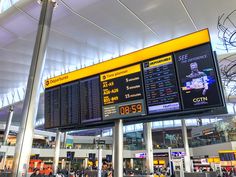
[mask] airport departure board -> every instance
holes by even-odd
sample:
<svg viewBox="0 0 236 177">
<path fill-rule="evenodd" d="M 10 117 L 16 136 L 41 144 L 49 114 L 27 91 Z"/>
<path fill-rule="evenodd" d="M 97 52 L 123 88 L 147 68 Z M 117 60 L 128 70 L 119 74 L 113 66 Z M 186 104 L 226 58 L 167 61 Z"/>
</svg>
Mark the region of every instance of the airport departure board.
<svg viewBox="0 0 236 177">
<path fill-rule="evenodd" d="M 55 87 L 55 88 L 48 90 L 46 90 L 45 95 L 45 125 L 49 127 L 59 127 L 60 125 L 60 109 L 61 111 L 60 102 L 60 87 Z"/>
<path fill-rule="evenodd" d="M 163 57 L 157 58 L 147 61 L 143 63 L 144 73 L 144 78 L 146 97 L 146 101 L 149 115 L 150 114 L 164 112 L 180 110 L 180 104 L 178 88 L 176 75 L 172 55 L 168 55 Z"/>
<path fill-rule="evenodd" d="M 102 106 L 103 118 L 104 120 L 117 118 L 124 117 L 128 117 L 132 116 L 143 115 L 146 113 L 145 106 L 143 89 L 141 69 L 141 64 L 131 66 L 106 73 L 100 75 L 102 99 Z"/>
<path fill-rule="evenodd" d="M 80 99 L 81 119 L 81 123 L 93 122 L 101 120 L 101 100 L 99 82 L 99 76 L 95 76 L 95 77 L 85 79 L 80 81 Z"/>
<path fill-rule="evenodd" d="M 74 82 L 72 83 L 63 85 L 62 87 L 61 85 L 61 126 L 75 125 L 79 125 L 80 123 L 80 106 L 79 87 L 79 82 Z"/>
<path fill-rule="evenodd" d="M 123 56 L 113 60 L 101 63 L 50 79 L 46 80 L 45 85 L 45 128 L 73 129 L 88 128 L 100 125 L 102 126 L 114 123 L 114 119 L 124 119 L 124 121 L 142 121 L 161 120 L 170 116 L 174 116 L 180 118 L 187 115 L 198 114 L 227 113 L 220 83 L 219 74 L 211 46 L 208 31 L 194 33 L 182 38 L 178 38 L 173 41 L 168 42 Z M 189 46 L 193 41 L 193 45 Z"/>
<path fill-rule="evenodd" d="M 55 125 L 51 124 L 52 116 L 52 108 L 51 104 L 52 100 L 52 89 L 48 89 L 50 90 L 45 90 L 44 97 L 44 107 L 45 123 L 45 128 L 50 128 L 54 126 Z"/>
</svg>

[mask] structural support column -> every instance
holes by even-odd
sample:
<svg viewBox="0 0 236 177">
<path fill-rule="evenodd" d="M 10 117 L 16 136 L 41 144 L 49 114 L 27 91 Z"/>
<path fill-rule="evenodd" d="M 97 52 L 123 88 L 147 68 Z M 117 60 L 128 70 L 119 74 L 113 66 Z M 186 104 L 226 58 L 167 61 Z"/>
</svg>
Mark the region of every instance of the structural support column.
<svg viewBox="0 0 236 177">
<path fill-rule="evenodd" d="M 87 156 L 84 160 L 84 169 L 87 169 L 88 164 L 88 160 Z"/>
<path fill-rule="evenodd" d="M 113 127 L 112 130 L 112 167 L 114 170 L 114 166 L 115 152 L 115 127 Z"/>
<path fill-rule="evenodd" d="M 133 169 L 134 169 L 134 161 L 132 157 L 130 160 L 130 168 Z"/>
<path fill-rule="evenodd" d="M 63 148 L 67 149 L 65 148 L 67 148 L 66 145 L 67 133 L 68 132 L 64 132 L 63 144 Z"/>
<path fill-rule="evenodd" d="M 146 164 L 147 172 L 148 174 L 152 174 L 154 173 L 153 162 L 153 150 L 152 133 L 152 124 L 150 121 L 149 123 L 145 123 L 143 124 L 143 128 L 144 138 L 146 146 Z"/>
<path fill-rule="evenodd" d="M 170 175 L 171 177 L 174 173 L 173 169 L 172 156 L 172 148 L 170 147 L 168 147 L 168 151 L 169 165 L 170 171 Z"/>
<path fill-rule="evenodd" d="M 55 3 L 53 0 L 42 0 L 42 5 L 40 17 L 36 39 L 30 69 L 25 98 L 24 101 L 22 113 L 22 120 L 21 125 L 19 128 L 19 132 L 17 136 L 17 142 L 15 150 L 13 170 L 12 177 L 23 177 L 27 175 L 28 168 L 32 145 L 34 130 L 34 123 L 36 118 L 37 112 L 40 93 L 40 87 L 45 60 L 46 52 L 46 48 L 48 41 L 53 10 Z"/>
<path fill-rule="evenodd" d="M 123 177 L 123 123 L 122 119 L 120 119 L 115 121 L 115 137 L 114 141 L 115 147 L 114 164 L 114 176 L 117 177 Z"/>
<path fill-rule="evenodd" d="M 98 177 L 101 177 L 102 175 L 102 149 L 98 144 Z"/>
<path fill-rule="evenodd" d="M 61 169 L 65 169 L 66 162 L 65 159 L 62 159 L 61 164 Z"/>
<path fill-rule="evenodd" d="M 58 173 L 57 172 L 59 160 L 60 150 L 60 146 L 61 142 L 60 144 L 61 140 L 60 142 L 61 138 L 61 133 L 58 129 L 56 136 L 55 149 L 53 163 L 54 174 Z"/>
<path fill-rule="evenodd" d="M 181 120 L 182 124 L 182 132 L 184 145 L 185 153 L 184 159 L 185 167 L 185 171 L 187 172 L 191 172 L 191 167 L 190 152 L 188 140 L 187 129 L 186 124 L 184 119 Z"/>
<path fill-rule="evenodd" d="M 12 120 L 13 114 L 14 113 L 13 106 L 10 106 L 9 110 L 9 114 L 8 119 L 6 123 L 4 134 L 3 140 L 3 144 L 7 144 L 7 140 L 9 133 Z"/>
</svg>

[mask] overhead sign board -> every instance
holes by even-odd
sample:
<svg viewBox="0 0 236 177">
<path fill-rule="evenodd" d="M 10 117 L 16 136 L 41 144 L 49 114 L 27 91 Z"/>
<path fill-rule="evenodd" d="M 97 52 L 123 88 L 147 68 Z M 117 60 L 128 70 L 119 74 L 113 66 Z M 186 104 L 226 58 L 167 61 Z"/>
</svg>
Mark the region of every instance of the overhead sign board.
<svg viewBox="0 0 236 177">
<path fill-rule="evenodd" d="M 154 118 L 191 114 L 198 112 L 211 112 L 215 109 L 224 107 L 224 103 L 219 75 L 211 47 L 209 35 L 207 30 L 203 30 L 198 32 L 153 46 L 115 59 L 104 62 L 66 74 L 46 80 L 45 99 L 45 128 L 51 128 L 70 129 L 89 128 L 93 126 L 112 124 L 113 119 L 122 119 L 126 121 L 149 121 Z"/>
</svg>

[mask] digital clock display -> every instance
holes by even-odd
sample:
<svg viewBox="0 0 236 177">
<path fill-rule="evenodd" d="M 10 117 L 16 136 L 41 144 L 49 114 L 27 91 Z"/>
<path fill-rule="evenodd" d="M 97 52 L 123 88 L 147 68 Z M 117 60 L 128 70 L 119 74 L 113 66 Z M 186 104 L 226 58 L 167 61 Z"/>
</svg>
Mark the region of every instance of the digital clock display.
<svg viewBox="0 0 236 177">
<path fill-rule="evenodd" d="M 130 114 L 141 113 L 143 110 L 142 103 L 134 103 L 136 104 L 124 105 L 119 107 L 119 114 L 122 115 L 126 115 Z"/>
</svg>

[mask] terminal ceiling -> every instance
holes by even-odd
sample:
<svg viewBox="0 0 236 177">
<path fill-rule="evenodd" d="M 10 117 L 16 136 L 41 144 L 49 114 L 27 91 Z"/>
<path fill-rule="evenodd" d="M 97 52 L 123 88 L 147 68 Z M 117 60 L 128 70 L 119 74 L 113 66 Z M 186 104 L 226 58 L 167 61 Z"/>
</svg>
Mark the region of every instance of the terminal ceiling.
<svg viewBox="0 0 236 177">
<path fill-rule="evenodd" d="M 202 29 L 209 28 L 214 50 L 219 54 L 228 54 L 218 37 L 218 31 L 217 26 L 219 17 L 224 14 L 223 19 L 236 9 L 236 0 L 228 0 L 224 1 L 220 0 L 58 0 L 58 5 L 54 11 L 53 16 L 45 66 L 43 79 L 84 67 L 122 55 L 134 51 Z M 3 107 L 17 100 L 22 100 L 24 94 L 30 66 L 37 28 L 38 21 L 41 7 L 36 0 L 21 0 L 0 15 L 0 107 Z M 22 104 L 17 103 L 16 109 L 18 110 L 14 117 L 14 121 L 20 122 Z M 8 109 L 5 108 L 0 111 L 0 118 L 3 122 L 7 116 Z M 43 118 L 43 99 L 41 98 L 38 114 L 38 118 Z M 231 32 L 236 31 L 236 26 L 225 22 L 225 25 Z M 236 12 L 229 17 L 236 25 Z M 234 53 L 233 48 L 229 48 L 228 53 Z M 41 90 L 43 91 L 43 80 Z"/>
</svg>

